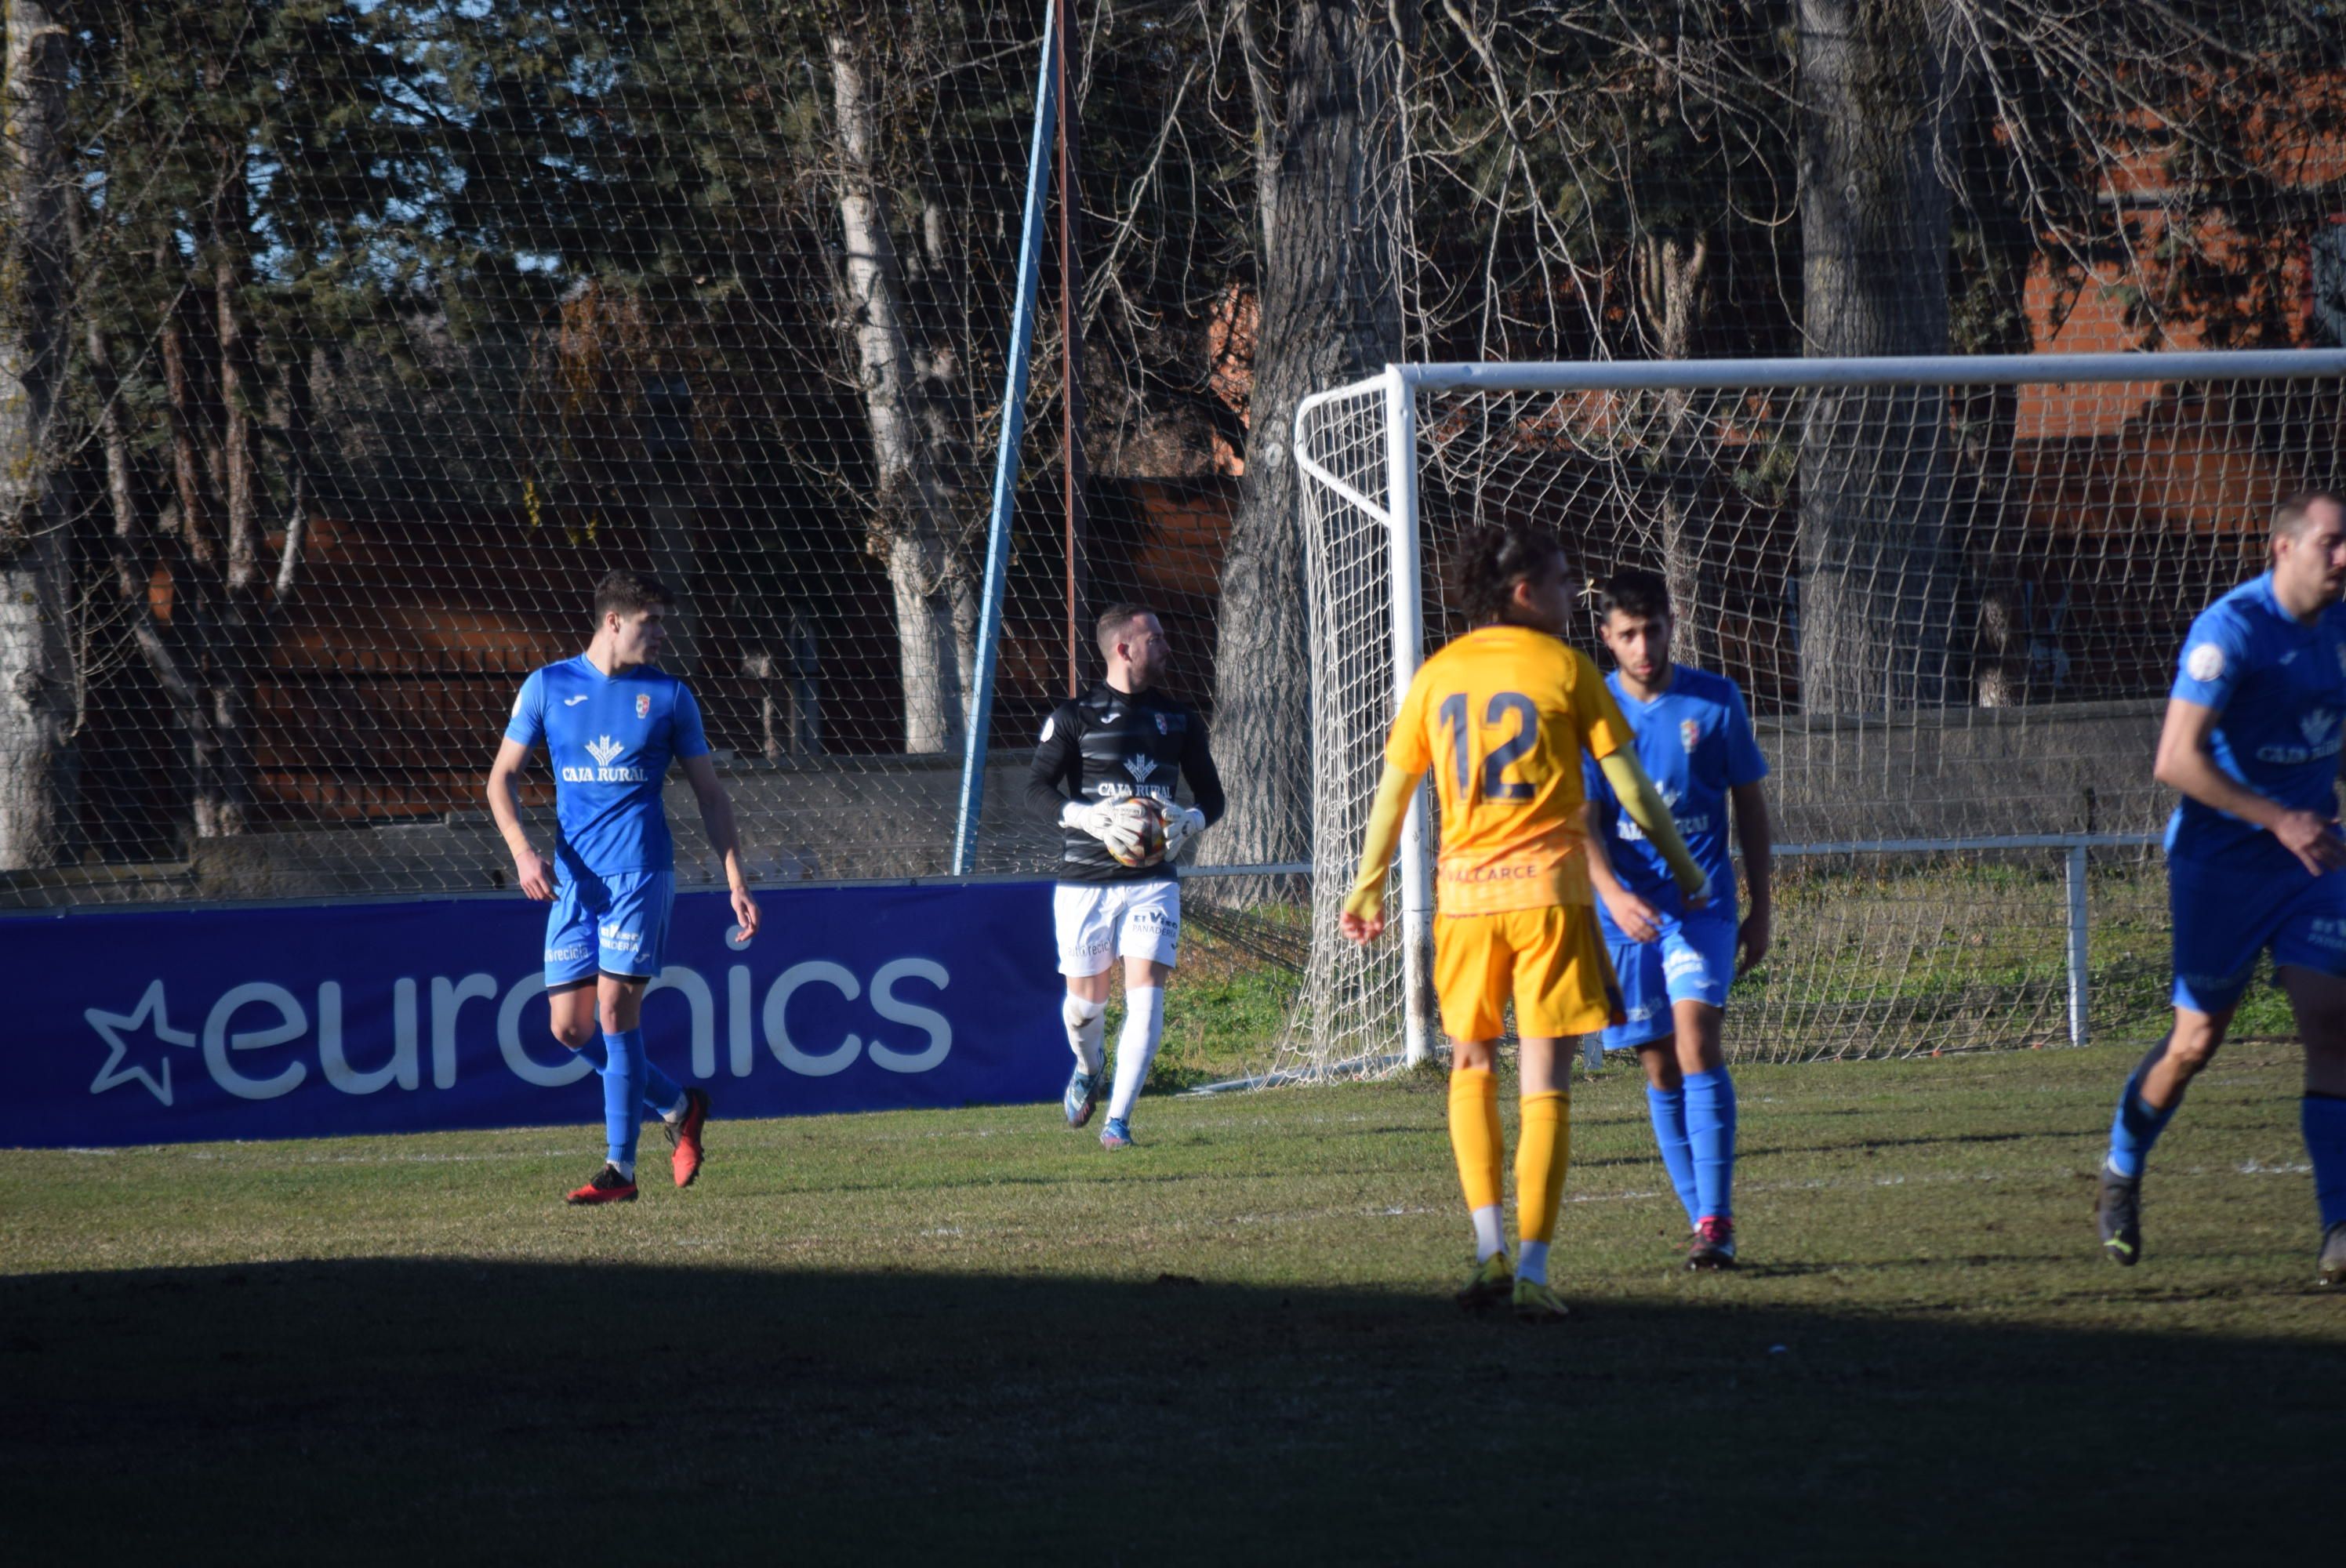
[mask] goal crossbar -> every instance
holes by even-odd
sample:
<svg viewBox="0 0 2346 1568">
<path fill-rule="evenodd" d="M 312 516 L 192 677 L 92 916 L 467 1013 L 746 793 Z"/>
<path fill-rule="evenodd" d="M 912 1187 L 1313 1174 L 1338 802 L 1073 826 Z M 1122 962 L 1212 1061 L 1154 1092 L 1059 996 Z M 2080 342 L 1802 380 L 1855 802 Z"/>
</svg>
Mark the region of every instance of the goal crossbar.
<svg viewBox="0 0 2346 1568">
<path fill-rule="evenodd" d="M 2346 349 L 2205 351 L 2146 353 L 1886 356 L 1850 359 L 1774 358 L 1623 361 L 1434 362 L 1389 365 L 1382 375 L 1315 396 L 1325 398 L 1396 375 L 1412 391 L 1483 390 L 1499 392 L 1648 391 L 1732 386 L 1771 388 L 1917 384 L 1955 386 L 2232 380 L 2299 380 L 2346 375 Z"/>
</svg>

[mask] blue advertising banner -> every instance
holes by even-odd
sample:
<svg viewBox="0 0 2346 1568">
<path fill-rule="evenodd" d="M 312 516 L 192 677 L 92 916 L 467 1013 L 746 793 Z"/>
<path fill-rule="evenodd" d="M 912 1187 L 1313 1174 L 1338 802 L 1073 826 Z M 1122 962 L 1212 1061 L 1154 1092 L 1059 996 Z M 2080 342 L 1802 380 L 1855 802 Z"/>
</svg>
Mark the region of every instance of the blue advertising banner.
<svg viewBox="0 0 2346 1568">
<path fill-rule="evenodd" d="M 513 899 L 15 917 L 0 920 L 0 967 L 21 1010 L 12 1021 L 17 1072 L 0 1105 L 0 1145 L 27 1147 L 311 1136 L 597 1122 L 601 1098 L 590 1063 L 552 1039 L 540 968 L 547 906 Z M 1046 882 L 942 886 L 761 890 L 761 933 L 741 952 L 725 946 L 730 907 L 719 891 L 678 894 L 665 968 L 648 993 L 643 1024 L 651 1058 L 679 1082 L 706 1084 L 720 1116 L 761 1116 L 1055 1099 L 1066 1070 Z"/>
</svg>

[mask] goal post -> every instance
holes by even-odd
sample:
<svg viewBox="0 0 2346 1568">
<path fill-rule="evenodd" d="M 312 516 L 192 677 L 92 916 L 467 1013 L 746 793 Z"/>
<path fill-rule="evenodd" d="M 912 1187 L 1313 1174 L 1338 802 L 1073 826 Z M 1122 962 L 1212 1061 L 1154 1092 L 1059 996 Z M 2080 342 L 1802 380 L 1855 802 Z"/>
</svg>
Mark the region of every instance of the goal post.
<svg viewBox="0 0 2346 1568">
<path fill-rule="evenodd" d="M 1771 764 L 1779 861 L 1775 956 L 1739 988 L 1728 1035 L 1737 1056 L 1876 1055 L 2083 1039 L 2089 1005 L 2113 1028 L 2145 1027 L 2164 1000 L 2164 888 L 2147 848 L 2171 802 L 2147 776 L 2176 642 L 2204 604 L 2261 568 L 2267 513 L 2289 491 L 2346 483 L 2346 351 L 2292 350 L 2134 354 L 1405 365 L 1302 399 L 1294 422 L 1308 584 L 1313 754 L 1313 937 L 1306 983 L 1275 1074 L 1302 1078 L 1374 1072 L 1423 1060 L 1441 1044 L 1431 996 L 1433 810 L 1423 789 L 1400 850 L 1399 939 L 1357 950 L 1336 932 L 1397 703 L 1424 654 L 1464 629 L 1445 582 L 1456 539 L 1475 524 L 1527 520 L 1556 530 L 1586 583 L 1632 565 L 1663 573 L 1678 613 L 1674 657 L 1738 679 Z M 1594 616 L 1571 640 L 1596 654 Z"/>
</svg>

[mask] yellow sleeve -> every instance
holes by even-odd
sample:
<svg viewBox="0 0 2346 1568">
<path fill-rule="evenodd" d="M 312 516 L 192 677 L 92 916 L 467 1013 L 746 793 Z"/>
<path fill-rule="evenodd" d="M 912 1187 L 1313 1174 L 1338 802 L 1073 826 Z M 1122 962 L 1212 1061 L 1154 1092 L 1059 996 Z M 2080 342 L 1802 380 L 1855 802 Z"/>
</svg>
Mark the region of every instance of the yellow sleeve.
<svg viewBox="0 0 2346 1568">
<path fill-rule="evenodd" d="M 1413 774 L 1423 774 L 1432 764 L 1431 744 L 1424 721 L 1430 684 L 1425 667 L 1421 667 L 1405 692 L 1390 731 L 1383 757 L 1388 766 Z"/>
<path fill-rule="evenodd" d="M 1372 921 L 1382 912 L 1388 873 L 1405 817 L 1420 782 L 1423 771 L 1405 771 L 1388 760 L 1384 765 L 1366 834 L 1361 866 L 1344 905 L 1344 912 Z"/>
<path fill-rule="evenodd" d="M 1600 760 L 1631 745 L 1632 731 L 1602 677 L 1587 656 L 1576 649 L 1567 649 L 1573 667 L 1570 677 L 1574 720 L 1581 743 L 1589 756 Z"/>
<path fill-rule="evenodd" d="M 1676 827 L 1668 806 L 1637 759 L 1634 749 L 1624 748 L 1600 757 L 1599 765 L 1627 814 L 1644 830 L 1649 841 L 1664 857 L 1681 892 L 1692 897 L 1708 890 L 1708 877 L 1694 861 Z"/>
</svg>

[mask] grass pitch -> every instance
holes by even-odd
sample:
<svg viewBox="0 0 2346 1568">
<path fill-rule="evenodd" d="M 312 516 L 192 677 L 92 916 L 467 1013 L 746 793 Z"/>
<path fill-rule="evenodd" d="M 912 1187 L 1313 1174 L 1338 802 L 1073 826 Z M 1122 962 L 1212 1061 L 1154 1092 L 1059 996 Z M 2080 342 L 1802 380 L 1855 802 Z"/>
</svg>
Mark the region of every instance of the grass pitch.
<svg viewBox="0 0 2346 1568">
<path fill-rule="evenodd" d="M 2316 1226 L 2296 1123 L 2294 1048 L 2249 1043 L 2198 1082 L 2147 1183 L 2147 1263 L 2123 1272 L 2097 1257 L 2087 1219 L 2102 1128 L 2135 1047 L 1861 1064 L 1742 1067 L 1741 1273 L 1688 1277 L 1632 1069 L 1581 1083 L 1557 1271 L 1582 1318 L 1548 1329 L 1464 1317 L 1446 1298 L 1468 1260 L 1437 1081 L 1143 1103 L 1138 1149 L 1108 1156 L 1046 1106 L 714 1125 L 702 1183 L 612 1210 L 567 1210 L 557 1196 L 593 1168 L 595 1129 L 0 1156 L 0 1520 L 12 1563 L 967 1560 L 1531 1561 L 1630 1550 L 1664 1558 L 2153 1561 L 2334 1546 L 2346 1303 L 2311 1285 Z M 655 1131 L 645 1172 L 665 1180 Z"/>
</svg>

